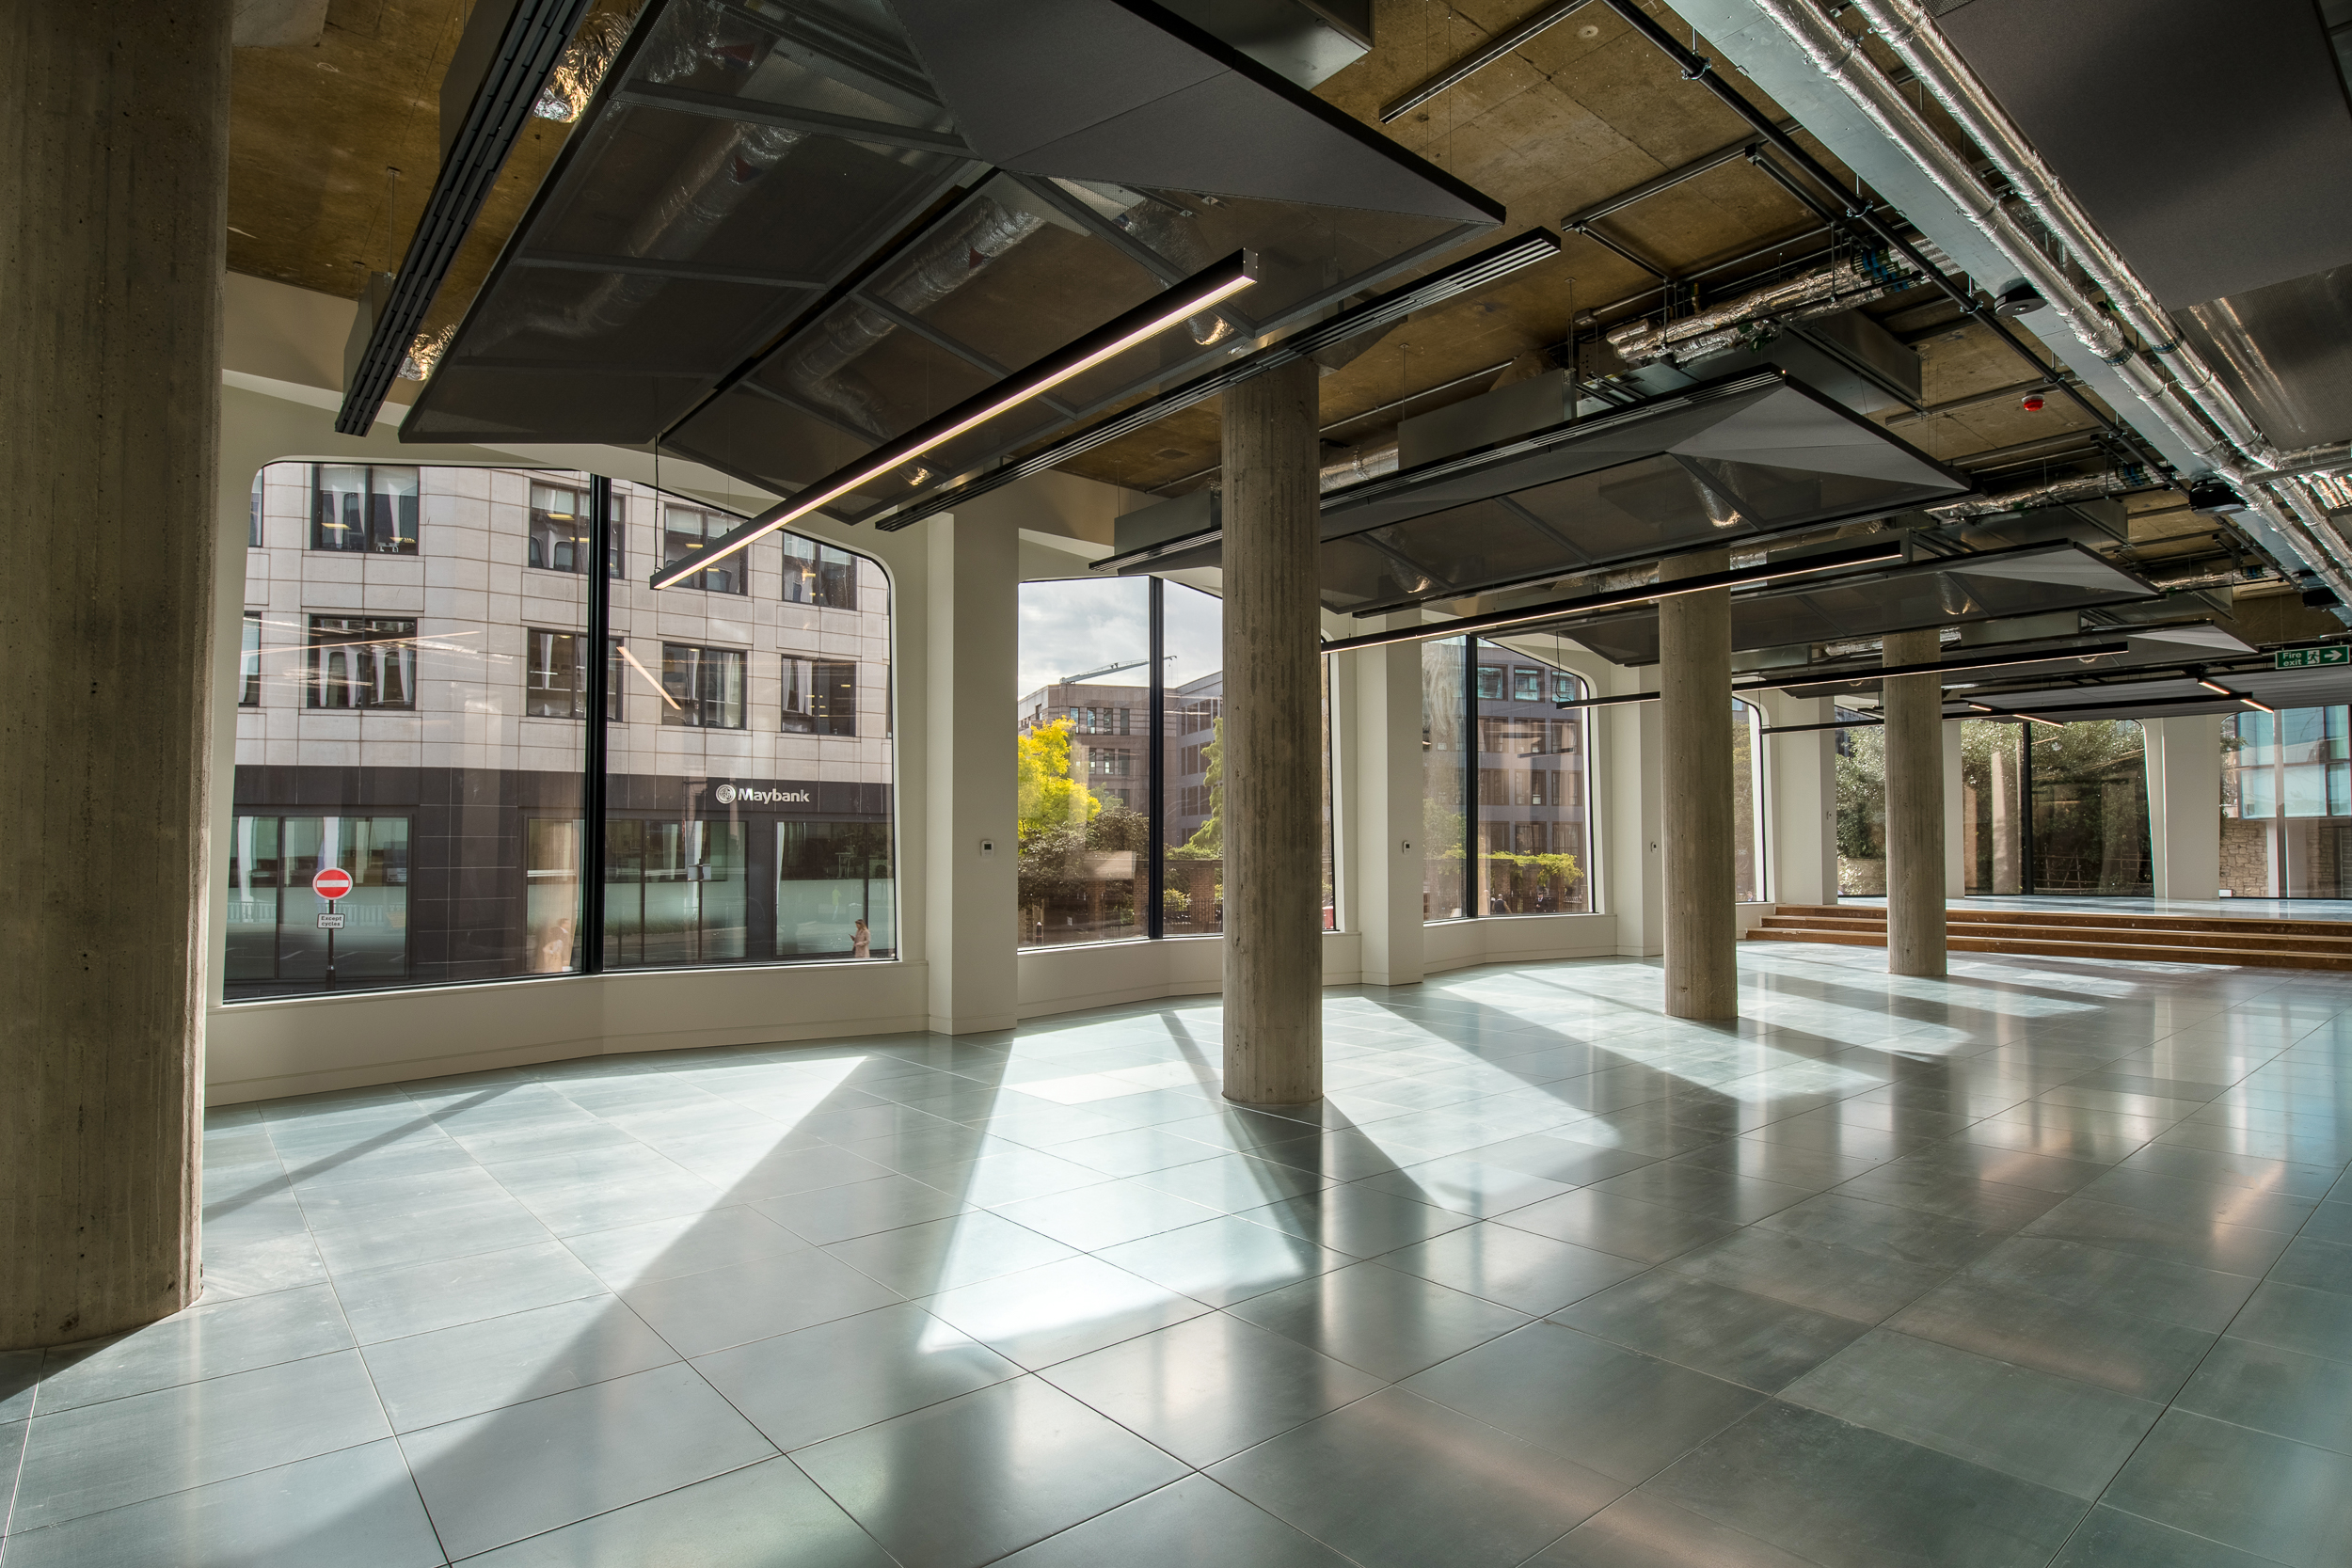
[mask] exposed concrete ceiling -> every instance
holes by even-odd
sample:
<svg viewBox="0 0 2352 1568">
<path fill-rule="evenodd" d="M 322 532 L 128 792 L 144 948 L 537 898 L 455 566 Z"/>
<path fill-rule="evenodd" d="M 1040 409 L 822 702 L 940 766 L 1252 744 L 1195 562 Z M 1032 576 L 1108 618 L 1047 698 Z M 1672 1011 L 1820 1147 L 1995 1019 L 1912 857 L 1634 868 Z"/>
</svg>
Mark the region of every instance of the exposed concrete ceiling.
<svg viewBox="0 0 2352 1568">
<path fill-rule="evenodd" d="M 1531 14 L 1546 0 L 1377 0 L 1375 50 L 1321 85 L 1318 96 L 1508 205 L 1507 232 L 1545 225 L 1743 139 L 1748 128 L 1601 6 L 1589 8 L 1388 127 L 1378 127 L 1379 107 Z M 236 51 L 228 240 L 231 269 L 354 298 L 369 271 L 397 266 L 437 165 L 438 87 L 466 20 L 469 0 L 331 0 L 322 33 L 309 43 Z M 1510 363 L 1507 379 L 1532 373 L 1579 318 L 1597 312 L 1602 326 L 1659 305 L 1653 277 L 1589 238 L 1570 234 L 1561 257 L 1411 320 L 1322 382 L 1323 418 L 1342 443 L 1381 439 L 1392 431 L 1402 399 L 1412 413 L 1484 390 L 1493 380 L 1470 373 Z M 1963 405 L 1899 423 L 1903 438 L 1946 460 L 2028 446 L 2030 464 L 2005 471 L 2020 484 L 2049 469 L 2049 449 L 2080 449 L 2092 422 L 2057 392 L 2030 412 L 2014 397 L 1986 399 L 2031 372 L 1939 298 L 1920 289 L 1879 303 L 1871 311 L 1921 354 L 1925 403 Z M 1720 299 L 1737 278 L 1820 249 L 1819 219 L 1745 160 L 1733 160 L 1600 221 L 1613 239 L 1677 276 L 1772 245 L 1716 281 Z M 1084 455 L 1073 470 L 1121 485 L 1173 494 L 1202 482 L 1218 458 L 1217 405 L 1210 402 Z M 568 126 L 532 120 L 425 325 L 428 334 L 461 314 L 563 145 Z M 1783 112 L 1750 87 L 1750 98 L 1777 118 Z"/>
</svg>

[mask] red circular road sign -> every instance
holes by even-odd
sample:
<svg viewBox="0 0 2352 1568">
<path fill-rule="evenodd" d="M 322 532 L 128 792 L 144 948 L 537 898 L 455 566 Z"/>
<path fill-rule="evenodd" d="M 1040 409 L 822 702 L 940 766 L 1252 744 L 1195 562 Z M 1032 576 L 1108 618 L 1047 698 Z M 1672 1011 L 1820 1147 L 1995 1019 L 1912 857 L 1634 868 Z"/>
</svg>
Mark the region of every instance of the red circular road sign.
<svg viewBox="0 0 2352 1568">
<path fill-rule="evenodd" d="M 315 873 L 311 883 L 312 891 L 319 896 L 331 902 L 346 896 L 352 889 L 353 880 L 349 872 L 340 868 L 326 867 Z"/>
</svg>

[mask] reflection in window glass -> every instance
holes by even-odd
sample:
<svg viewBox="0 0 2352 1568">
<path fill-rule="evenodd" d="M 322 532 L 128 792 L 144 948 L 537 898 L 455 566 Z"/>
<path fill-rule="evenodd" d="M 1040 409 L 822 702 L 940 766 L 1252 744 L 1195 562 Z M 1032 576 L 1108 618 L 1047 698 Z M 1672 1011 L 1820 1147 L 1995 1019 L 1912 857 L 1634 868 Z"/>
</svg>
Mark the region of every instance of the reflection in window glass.
<svg viewBox="0 0 2352 1568">
<path fill-rule="evenodd" d="M 239 814 L 233 818 L 230 856 L 226 978 L 229 986 L 274 990 L 397 984 L 408 976 L 409 819 L 405 816 L 263 816 Z M 331 866 L 350 873 L 353 888 L 333 909 L 341 927 L 320 925 L 329 904 L 310 890 L 314 875 Z"/>
<path fill-rule="evenodd" d="M 662 643 L 661 688 L 667 699 L 661 712 L 662 724 L 707 728 L 738 729 L 745 728 L 746 656 L 744 650 Z"/>
<path fill-rule="evenodd" d="M 1583 697 L 1581 680 L 1549 663 L 1532 663 L 1530 652 L 1482 641 L 1476 644 L 1478 689 L 1509 693 L 1477 703 L 1478 875 L 1483 879 L 1482 910 L 1492 916 L 1591 911 L 1587 709 L 1557 709 L 1555 703 Z"/>
<path fill-rule="evenodd" d="M 782 539 L 783 597 L 786 602 L 809 604 L 822 608 L 856 609 L 856 558 L 844 549 L 787 532 L 778 536 Z"/>
<path fill-rule="evenodd" d="M 695 965 L 742 959 L 747 954 L 748 907 L 743 823 L 733 819 L 609 819 L 606 825 L 605 909 L 606 962 L 612 967 Z"/>
<path fill-rule="evenodd" d="M 1468 649 L 1464 639 L 1448 639 L 1422 642 L 1422 716 L 1424 773 L 1422 835 L 1425 920 L 1461 919 L 1471 912 L 1465 873 L 1466 809 L 1465 668 Z"/>
<path fill-rule="evenodd" d="M 531 628 L 526 630 L 526 660 L 524 689 L 524 712 L 527 717 L 575 719 L 585 717 L 586 673 L 580 653 L 584 638 L 580 634 Z"/>
<path fill-rule="evenodd" d="M 525 563 L 530 567 L 573 573 L 584 573 L 594 549 L 587 490 L 534 481 L 531 485 Z M 626 530 L 620 502 L 616 498 L 607 553 L 607 575 L 621 577 Z"/>
<path fill-rule="evenodd" d="M 259 706 L 261 700 L 262 612 L 247 610 L 243 616 L 240 663 L 241 688 L 239 706 Z"/>
<path fill-rule="evenodd" d="M 782 660 L 782 728 L 788 733 L 852 737 L 857 732 L 856 663 L 847 660 L 810 659 L 787 655 Z"/>
<path fill-rule="evenodd" d="M 407 709 L 415 707 L 417 657 L 415 619 L 312 615 L 310 624 L 305 706 L 316 709 Z"/>
<path fill-rule="evenodd" d="M 1016 716 L 1018 892 L 1022 944 L 1033 946 L 1135 938 L 1146 935 L 1141 895 L 1148 887 L 1149 823 L 1136 741 L 1149 726 L 1149 583 L 1140 578 L 1106 581 L 1026 583 L 1021 589 L 1019 660 L 1022 690 Z"/>
<path fill-rule="evenodd" d="M 895 956 L 897 945 L 895 889 L 888 824 L 792 821 L 780 824 L 778 838 L 778 886 L 775 919 L 775 951 L 779 957 L 812 958 L 878 958 Z"/>
<path fill-rule="evenodd" d="M 739 523 L 737 518 L 670 503 L 662 507 L 662 559 L 665 567 L 696 556 L 710 543 L 722 538 Z M 681 578 L 676 586 L 716 593 L 741 594 L 746 593 L 748 550 L 734 553 L 716 564 Z"/>
<path fill-rule="evenodd" d="M 412 555 L 418 553 L 421 471 L 415 467 L 345 465 L 316 465 L 313 471 L 313 501 L 310 548 L 317 550 Z"/>
<path fill-rule="evenodd" d="M 2241 713 L 2222 719 L 2221 886 L 2228 896 L 2352 897 L 2352 709 L 2333 706 Z"/>
</svg>

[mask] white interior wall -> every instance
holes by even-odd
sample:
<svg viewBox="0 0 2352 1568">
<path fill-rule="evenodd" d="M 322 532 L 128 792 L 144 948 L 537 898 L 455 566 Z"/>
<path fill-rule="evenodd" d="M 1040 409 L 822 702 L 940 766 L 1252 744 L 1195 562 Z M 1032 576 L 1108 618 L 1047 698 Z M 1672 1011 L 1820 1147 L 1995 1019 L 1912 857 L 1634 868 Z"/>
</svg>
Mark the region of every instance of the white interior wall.
<svg viewBox="0 0 2352 1568">
<path fill-rule="evenodd" d="M 2150 720 L 2143 722 L 2153 859 L 2153 896 L 2160 899 L 2209 900 L 2218 896 L 2220 867 L 2220 715 L 2200 715 Z"/>
</svg>

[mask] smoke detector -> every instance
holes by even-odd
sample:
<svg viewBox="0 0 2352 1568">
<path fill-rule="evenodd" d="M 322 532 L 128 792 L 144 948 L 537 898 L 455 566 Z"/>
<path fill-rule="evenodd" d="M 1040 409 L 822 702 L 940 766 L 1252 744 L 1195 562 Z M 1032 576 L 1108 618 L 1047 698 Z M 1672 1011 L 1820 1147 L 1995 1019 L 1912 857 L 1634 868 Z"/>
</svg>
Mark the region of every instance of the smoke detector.
<svg viewBox="0 0 2352 1568">
<path fill-rule="evenodd" d="M 2045 405 L 2045 399 L 2038 393 L 2025 395 L 2020 401 L 2020 406 L 2023 411 L 2029 413 L 2037 413 L 2042 411 Z"/>
</svg>

